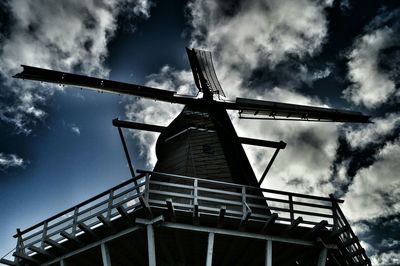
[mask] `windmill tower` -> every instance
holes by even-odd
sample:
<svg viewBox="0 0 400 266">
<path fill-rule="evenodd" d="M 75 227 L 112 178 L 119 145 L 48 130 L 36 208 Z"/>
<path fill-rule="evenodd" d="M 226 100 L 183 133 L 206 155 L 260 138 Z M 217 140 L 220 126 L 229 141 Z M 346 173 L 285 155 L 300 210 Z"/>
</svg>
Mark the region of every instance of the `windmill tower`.
<svg viewBox="0 0 400 266">
<path fill-rule="evenodd" d="M 113 123 L 118 129 L 132 175 L 131 179 L 22 231 L 17 229 L 17 244 L 13 260 L 1 259 L 1 263 L 10 265 L 210 265 L 372 265 L 338 205 L 343 202 L 332 195 L 324 197 L 261 188 L 261 184 L 279 151 L 285 148 L 287 143 L 238 137 L 225 110 L 237 110 L 242 118 L 256 119 L 349 122 L 369 123 L 369 117 L 357 112 L 249 99 L 221 100 L 225 95 L 215 73 L 210 52 L 192 49 L 186 49 L 195 83 L 203 97 L 186 96 L 170 91 L 27 66 L 14 77 L 82 87 L 92 89 L 136 96 L 185 105 L 183 111 L 166 127 L 114 119 Z M 156 147 L 157 163 L 152 171 L 134 170 L 123 135 L 122 128 L 160 132 Z M 255 145 L 274 148 L 275 152 L 261 178 L 257 180 L 241 144 Z"/>
</svg>

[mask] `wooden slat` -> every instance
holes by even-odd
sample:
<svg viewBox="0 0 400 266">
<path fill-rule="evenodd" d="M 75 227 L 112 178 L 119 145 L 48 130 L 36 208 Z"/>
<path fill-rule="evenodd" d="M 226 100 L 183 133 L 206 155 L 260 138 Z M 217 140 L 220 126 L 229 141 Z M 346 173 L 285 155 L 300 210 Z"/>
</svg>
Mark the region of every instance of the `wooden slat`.
<svg viewBox="0 0 400 266">
<path fill-rule="evenodd" d="M 30 262 L 32 264 L 37 265 L 41 264 L 41 261 L 38 260 L 32 257 L 25 254 L 21 253 L 14 252 L 13 255 L 13 256 L 26 261 Z"/>
<path fill-rule="evenodd" d="M 126 210 L 123 206 L 118 206 L 117 209 L 118 212 L 125 221 L 127 221 L 127 223 L 131 225 L 135 224 L 135 220 L 130 217 Z"/>
<path fill-rule="evenodd" d="M 83 223 L 79 223 L 78 226 L 80 229 L 92 237 L 93 239 L 98 240 L 99 238 L 87 225 Z"/>
<path fill-rule="evenodd" d="M 42 255 L 50 257 L 55 257 L 46 250 L 41 248 L 39 248 L 35 246 L 29 246 L 28 249 L 30 249 L 30 250 Z"/>
<path fill-rule="evenodd" d="M 0 258 L 0 263 L 11 266 L 15 266 L 18 264 L 16 263 L 13 261 L 12 261 L 2 258 L 1 260 Z"/>
<path fill-rule="evenodd" d="M 174 206 L 171 198 L 167 198 L 169 199 L 166 199 L 166 202 L 167 208 L 169 212 L 169 216 L 171 221 L 174 222 L 176 221 L 176 218 Z"/>
<path fill-rule="evenodd" d="M 222 206 L 221 206 L 218 217 L 218 222 L 217 227 L 220 228 L 222 227 L 224 221 L 224 217 L 226 212 L 226 206 L 224 205 Z"/>
<path fill-rule="evenodd" d="M 299 217 L 293 221 L 286 229 L 286 232 L 289 232 L 295 228 L 302 222 L 303 222 L 303 218 L 301 217 Z"/>
<path fill-rule="evenodd" d="M 267 221 L 264 224 L 262 230 L 261 228 L 261 233 L 265 233 L 270 225 L 274 224 L 277 218 L 278 218 L 278 214 L 276 213 L 272 213 L 269 217 Z"/>
<path fill-rule="evenodd" d="M 60 233 L 60 235 L 72 242 L 79 247 L 81 247 L 85 244 L 81 242 L 83 241 L 81 241 L 75 236 L 64 231 Z"/>
<path fill-rule="evenodd" d="M 43 241 L 47 244 L 58 250 L 63 252 L 67 252 L 68 250 L 64 247 L 55 241 L 51 239 L 47 238 Z"/>
</svg>

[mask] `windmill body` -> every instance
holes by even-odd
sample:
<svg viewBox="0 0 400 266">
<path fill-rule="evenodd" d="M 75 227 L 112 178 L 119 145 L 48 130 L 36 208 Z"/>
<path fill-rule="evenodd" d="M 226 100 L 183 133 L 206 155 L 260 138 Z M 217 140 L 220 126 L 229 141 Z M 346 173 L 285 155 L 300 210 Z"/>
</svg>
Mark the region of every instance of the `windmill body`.
<svg viewBox="0 0 400 266">
<path fill-rule="evenodd" d="M 27 66 L 14 77 L 76 86 L 142 97 L 185 105 L 181 113 L 166 127 L 115 119 L 112 124 L 118 128 L 132 175 L 131 179 L 24 230 L 17 229 L 17 244 L 13 260 L 1 259 L 1 263 L 10 265 L 232 265 L 370 265 L 370 261 L 339 207 L 340 200 L 331 195 L 327 198 L 261 188 L 261 184 L 279 151 L 286 146 L 285 142 L 244 138 L 237 135 L 226 110 L 238 110 L 241 118 L 254 119 L 349 122 L 369 122 L 369 117 L 357 112 L 274 102 L 239 98 L 233 101 L 226 100 L 224 92 L 217 78 L 210 52 L 192 49 L 186 49 L 195 83 L 203 97 L 177 95 L 175 92 Z M 122 128 L 160 132 L 156 147 L 157 163 L 152 171 L 134 170 L 122 132 Z M 256 178 L 241 144 L 256 145 L 277 149 L 260 179 Z"/>
</svg>

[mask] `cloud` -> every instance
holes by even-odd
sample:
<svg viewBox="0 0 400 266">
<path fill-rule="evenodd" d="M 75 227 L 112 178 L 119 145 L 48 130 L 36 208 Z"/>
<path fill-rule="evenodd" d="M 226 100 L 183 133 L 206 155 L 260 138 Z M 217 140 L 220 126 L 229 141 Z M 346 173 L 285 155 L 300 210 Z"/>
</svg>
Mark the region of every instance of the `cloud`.
<svg viewBox="0 0 400 266">
<path fill-rule="evenodd" d="M 343 207 L 346 212 L 353 221 L 364 220 L 369 220 L 380 217 L 396 214 L 400 213 L 400 181 L 398 177 L 400 170 L 400 140 L 398 139 L 391 143 L 387 143 L 379 152 L 376 156 L 375 161 L 371 166 L 361 169 L 356 175 L 353 182 L 349 187 L 348 193 L 345 196 L 346 203 Z"/>
<path fill-rule="evenodd" d="M 391 252 L 386 252 L 372 256 L 371 255 L 371 259 L 372 265 L 377 266 L 396 266 L 400 264 L 400 253 L 397 251 L 389 251 Z"/>
<path fill-rule="evenodd" d="M 125 113 L 129 120 L 145 123 L 166 126 L 179 114 L 183 107 L 182 105 L 173 104 L 146 99 L 139 98 L 125 105 Z M 147 77 L 149 81 L 144 85 L 151 87 L 168 90 L 176 91 L 180 94 L 194 94 L 197 90 L 194 85 L 193 78 L 191 71 L 181 70 L 177 70 L 168 66 L 164 66 L 159 73 L 153 74 Z M 158 135 L 159 134 L 137 130 L 132 132 L 133 137 L 138 141 L 140 149 L 140 156 L 146 159 L 147 167 L 153 167 L 157 160 L 155 152 L 155 145 Z"/>
<path fill-rule="evenodd" d="M 400 113 L 388 113 L 383 117 L 372 119 L 373 124 L 362 125 L 356 129 L 351 127 L 345 128 L 345 135 L 348 142 L 353 149 L 358 148 L 364 148 L 368 145 L 375 143 L 384 143 L 387 137 L 395 132 L 396 129 L 400 127 Z"/>
<path fill-rule="evenodd" d="M 16 80 L 10 77 L 20 71 L 20 65 L 25 64 L 65 71 L 81 72 L 90 75 L 107 76 L 109 71 L 104 63 L 108 54 L 107 45 L 117 28 L 117 16 L 123 7 L 124 11 L 128 8 L 136 14 L 142 14 L 145 18 L 149 16 L 150 1 L 115 0 L 85 1 L 74 0 L 55 2 L 50 0 L 32 1 L 15 0 L 7 2 L 4 7 L 8 10 L 12 23 L 9 23 L 9 28 L 1 34 L 0 43 L 0 79 L 2 83 L 0 101 L 3 105 L 0 109 L 0 119 L 15 126 L 18 131 L 28 135 L 36 122 L 43 119 L 46 115 L 45 109 L 46 99 L 53 94 L 52 86 L 38 88 L 38 83 Z"/>
<path fill-rule="evenodd" d="M 249 69 L 253 69 L 268 62 L 271 66 L 275 65 L 291 56 L 302 57 L 313 54 L 319 50 L 321 45 L 324 41 L 327 33 L 326 20 L 323 9 L 328 4 L 320 2 L 304 0 L 296 1 L 254 1 L 243 3 L 219 3 L 215 1 L 192 1 L 188 3 L 191 19 L 191 24 L 193 29 L 191 46 L 207 48 L 216 51 L 220 59 L 225 64 L 234 65 L 245 71 Z"/>
<path fill-rule="evenodd" d="M 400 10 L 396 10 L 391 12 L 384 11 L 379 15 L 367 26 L 364 34 L 357 39 L 349 55 L 348 70 L 348 78 L 353 84 L 343 91 L 343 95 L 347 100 L 359 105 L 363 105 L 368 108 L 376 108 L 389 100 L 391 96 L 400 96 L 396 93 L 400 79 L 398 73 L 394 73 L 398 67 L 399 60 L 398 55 L 398 43 L 400 39 L 400 24 L 398 21 Z"/>
<path fill-rule="evenodd" d="M 79 127 L 75 126 L 72 126 L 71 129 L 71 131 L 77 135 L 80 135 L 80 131 Z"/>
<path fill-rule="evenodd" d="M 19 157 L 18 155 L 12 154 L 8 154 L 0 153 L 0 170 L 3 171 L 7 170 L 9 168 L 19 167 L 23 167 L 27 164 L 26 163 L 23 158 Z"/>
</svg>

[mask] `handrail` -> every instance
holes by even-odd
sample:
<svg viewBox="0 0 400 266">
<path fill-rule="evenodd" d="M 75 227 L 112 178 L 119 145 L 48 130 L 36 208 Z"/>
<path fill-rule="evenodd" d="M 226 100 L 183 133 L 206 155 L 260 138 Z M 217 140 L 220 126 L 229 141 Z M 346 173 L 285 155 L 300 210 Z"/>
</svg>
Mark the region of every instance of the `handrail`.
<svg viewBox="0 0 400 266">
<path fill-rule="evenodd" d="M 301 214 L 304 218 L 302 224 L 307 225 L 313 225 L 325 218 L 329 218 L 332 222 L 328 223 L 328 227 L 332 227 L 336 224 L 343 222 L 342 220 L 336 221 L 340 216 L 334 212 L 340 210 L 337 203 L 344 202 L 335 198 L 322 197 L 269 189 L 258 188 L 249 186 L 212 180 L 147 171 L 138 170 L 139 175 L 111 188 L 45 220 L 18 233 L 13 237 L 17 237 L 20 244 L 16 245 L 23 251 L 34 245 L 40 244 L 45 247 L 44 240 L 51 237 L 55 241 L 59 241 L 64 238 L 57 236 L 60 232 L 72 228 L 76 228 L 77 224 L 86 222 L 88 226 L 94 226 L 102 221 L 92 220 L 106 212 L 108 220 L 118 215 L 114 208 L 133 200 L 138 200 L 126 210 L 136 208 L 142 204 L 138 197 L 144 196 L 147 203 L 152 207 L 160 207 L 165 208 L 165 198 L 173 197 L 178 211 L 185 211 L 189 210 L 196 212 L 199 208 L 213 214 L 218 213 L 222 205 L 226 205 L 226 212 L 245 222 L 249 219 L 265 220 L 270 216 L 272 210 L 279 212 L 278 222 L 292 222 Z M 153 177 L 169 177 L 176 178 L 172 184 Z M 60 219 L 64 214 L 71 214 L 71 216 Z M 268 198 L 259 191 L 269 193 Z M 137 182 L 140 178 L 144 182 Z M 130 194 L 136 190 L 137 194 Z M 80 231 L 73 230 L 73 234 Z M 270 194 L 275 194 L 276 198 Z M 157 187 L 150 188 L 153 185 Z M 41 229 L 36 231 L 37 227 Z M 110 195 L 106 198 L 101 198 Z"/>
<path fill-rule="evenodd" d="M 160 176 L 187 179 L 191 180 L 192 179 L 198 179 L 196 180 L 212 183 L 224 185 L 229 184 L 230 187 L 235 187 L 240 188 L 245 187 L 254 190 L 259 190 L 264 192 L 271 193 L 286 195 L 291 195 L 295 197 L 299 197 L 326 201 L 330 201 L 332 200 L 328 197 L 316 196 L 298 193 L 269 189 L 263 188 L 259 188 L 247 185 L 238 184 L 230 183 L 219 181 L 208 179 L 194 177 L 178 175 L 159 172 L 153 172 L 151 171 L 138 169 L 136 172 L 138 173 L 145 174 L 159 175 Z M 339 203 L 343 203 L 344 201 L 345 200 L 335 198 L 334 200 Z"/>
<path fill-rule="evenodd" d="M 86 204 L 98 199 L 99 198 L 108 194 L 110 190 L 115 190 L 120 188 L 130 183 L 134 180 L 137 180 L 144 177 L 146 175 L 144 174 L 139 174 L 139 175 L 133 178 L 127 180 L 105 191 L 86 200 L 70 208 L 52 216 L 43 221 L 36 224 L 20 232 L 21 235 L 34 229 L 42 225 L 47 221 L 53 220 L 69 212 L 73 211 L 76 207 L 80 207 L 86 205 Z M 18 234 L 16 234 L 12 237 L 17 238 Z"/>
<path fill-rule="evenodd" d="M 362 247 L 358 239 L 347 220 L 344 214 L 338 204 L 334 201 L 332 201 L 335 219 L 337 223 L 336 224 L 336 228 L 333 229 L 338 230 L 347 227 L 347 230 L 341 234 L 344 234 L 343 241 L 341 238 L 342 244 L 346 241 L 355 239 L 357 241 L 354 241 L 351 245 L 344 247 L 345 251 L 349 254 L 355 251 L 360 251 L 360 254 L 355 256 L 356 260 L 355 262 L 361 262 L 359 256 L 361 257 L 363 262 L 364 261 L 368 263 L 365 265 L 371 265 L 371 264 L 370 260 L 366 254 L 365 250 Z M 335 198 L 333 194 L 329 194 L 330 198 L 333 199 Z M 354 244 L 356 248 L 355 250 L 351 250 L 351 249 Z M 348 257 L 353 261 L 354 261 L 352 256 Z M 338 224 L 341 223 L 342 225 Z"/>
</svg>

